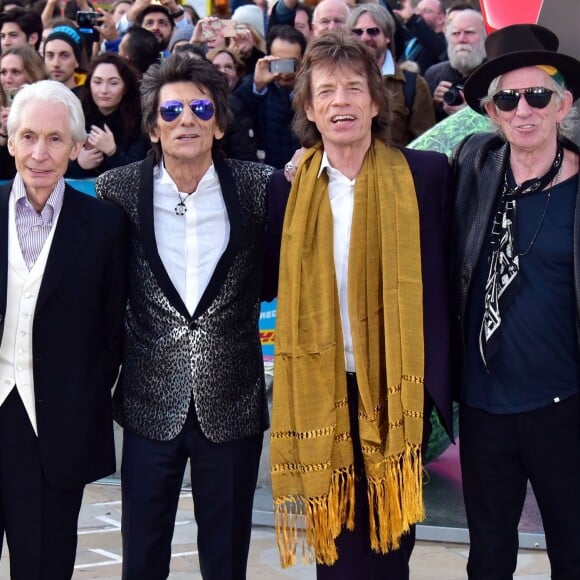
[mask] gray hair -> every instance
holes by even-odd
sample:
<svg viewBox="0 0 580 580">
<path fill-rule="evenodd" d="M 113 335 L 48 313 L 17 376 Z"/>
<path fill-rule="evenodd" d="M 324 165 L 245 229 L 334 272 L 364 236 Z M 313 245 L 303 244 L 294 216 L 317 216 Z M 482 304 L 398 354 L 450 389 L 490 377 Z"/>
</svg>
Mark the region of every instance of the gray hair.
<svg viewBox="0 0 580 580">
<path fill-rule="evenodd" d="M 479 11 L 472 9 L 464 9 L 458 11 L 454 18 L 458 16 L 459 14 L 463 15 L 467 15 L 473 17 L 481 28 L 483 39 L 487 36 L 485 28 L 485 24 L 483 16 Z M 448 43 L 450 43 L 453 29 L 453 24 L 451 23 L 446 25 L 445 35 Z"/>
<path fill-rule="evenodd" d="M 578 125 L 580 116 L 574 104 L 567 115 L 558 126 L 558 137 L 572 138 Z M 499 90 L 499 86 L 501 81 L 502 74 L 492 80 L 488 89 L 487 95 L 480 100 L 481 108 L 490 103 L 494 106 L 493 97 Z M 554 90 L 557 99 L 562 100 L 567 89 L 549 76 L 550 89 Z M 494 123 L 497 134 L 502 135 L 501 129 L 498 124 Z"/>
<path fill-rule="evenodd" d="M 358 20 L 363 14 L 368 13 L 373 19 L 383 33 L 392 43 L 394 39 L 395 29 L 395 23 L 393 18 L 389 12 L 384 6 L 377 4 L 366 3 L 364 4 L 359 4 L 351 11 L 346 24 L 346 28 L 349 30 L 356 28 L 356 24 Z M 394 52 L 394 48 L 391 43 L 390 49 Z"/>
<path fill-rule="evenodd" d="M 70 127 L 73 143 L 84 143 L 86 139 L 85 118 L 79 98 L 67 87 L 61 82 L 50 80 L 42 80 L 22 87 L 17 94 L 11 106 L 7 122 L 8 137 L 12 137 L 17 131 L 22 121 L 22 112 L 26 104 L 30 102 L 44 104 L 48 107 L 56 103 L 62 104 L 66 107 L 70 121 Z M 47 114 L 51 114 L 48 109 Z"/>
</svg>

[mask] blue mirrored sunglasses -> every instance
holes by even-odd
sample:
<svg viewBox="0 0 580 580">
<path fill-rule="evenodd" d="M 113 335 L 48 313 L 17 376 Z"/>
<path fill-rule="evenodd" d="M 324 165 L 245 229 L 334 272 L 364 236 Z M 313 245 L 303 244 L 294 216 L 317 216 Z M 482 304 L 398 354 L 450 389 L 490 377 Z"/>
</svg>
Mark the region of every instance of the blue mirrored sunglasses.
<svg viewBox="0 0 580 580">
<path fill-rule="evenodd" d="M 176 120 L 183 112 L 185 105 L 184 101 L 172 100 L 162 102 L 159 108 L 160 117 L 166 122 L 171 122 Z M 190 102 L 189 106 L 192 112 L 200 119 L 204 121 L 210 120 L 213 116 L 215 112 L 215 108 L 213 104 L 210 100 L 202 99 L 197 99 Z"/>
</svg>

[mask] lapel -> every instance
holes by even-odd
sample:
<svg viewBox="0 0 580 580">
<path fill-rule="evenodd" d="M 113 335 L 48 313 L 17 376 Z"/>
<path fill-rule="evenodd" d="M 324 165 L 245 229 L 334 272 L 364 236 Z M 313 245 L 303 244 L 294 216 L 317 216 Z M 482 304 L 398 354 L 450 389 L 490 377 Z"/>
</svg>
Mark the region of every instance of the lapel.
<svg viewBox="0 0 580 580">
<path fill-rule="evenodd" d="M 6 309 L 7 289 L 8 257 L 8 224 L 9 206 L 8 208 L 9 197 L 12 185 L 12 181 L 0 186 L 0 278 L 0 339 L 2 335 L 5 311 Z"/>
<path fill-rule="evenodd" d="M 53 291 L 57 290 L 62 276 L 71 266 L 76 258 L 82 250 L 87 240 L 86 224 L 91 221 L 91 215 L 82 199 L 83 194 L 66 184 L 65 188 L 63 204 L 57 224 L 42 280 L 37 303 L 37 311 L 40 310 Z M 75 275 L 82 276 L 82 272 L 78 271 Z"/>
<path fill-rule="evenodd" d="M 161 290 L 176 309 L 187 319 L 199 317 L 209 306 L 215 298 L 221 287 L 240 245 L 241 229 L 241 221 L 238 194 L 230 169 L 224 161 L 214 161 L 219 180 L 230 225 L 230 237 L 225 251 L 220 258 L 208 285 L 193 315 L 190 315 L 182 299 L 171 281 L 158 252 L 154 229 L 153 174 L 155 164 L 152 156 L 148 156 L 143 163 L 141 170 L 138 203 L 138 211 L 141 228 L 142 244 L 146 258 Z"/>
</svg>

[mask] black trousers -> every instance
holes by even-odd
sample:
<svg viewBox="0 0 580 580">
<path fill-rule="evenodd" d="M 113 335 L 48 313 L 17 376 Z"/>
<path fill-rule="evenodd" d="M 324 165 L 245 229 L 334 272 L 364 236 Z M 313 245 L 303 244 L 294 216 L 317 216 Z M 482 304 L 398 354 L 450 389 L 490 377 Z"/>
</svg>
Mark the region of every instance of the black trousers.
<svg viewBox="0 0 580 580">
<path fill-rule="evenodd" d="M 64 580 L 72 578 L 76 553 L 78 516 L 82 501 L 83 487 L 71 490 L 59 490 L 50 486 L 43 476 L 37 438 L 16 388 L 15 387 L 0 408 L 0 543 L 5 532 L 10 556 L 11 580 Z"/>
<path fill-rule="evenodd" d="M 352 532 L 344 528 L 336 540 L 338 555 L 338 561 L 330 566 L 317 564 L 317 580 L 409 580 L 409 562 L 415 542 L 415 526 L 411 528 L 410 532 L 401 538 L 400 548 L 386 554 L 378 554 L 371 549 L 369 531 L 369 507 L 363 457 L 361 449 L 358 422 L 358 388 L 355 374 L 347 373 L 348 404 L 354 452 L 356 479 L 355 484 L 355 528 Z M 424 441 L 428 441 L 430 433 L 430 420 L 425 420 Z M 426 417 L 430 416 L 432 405 L 426 401 Z"/>
<path fill-rule="evenodd" d="M 529 480 L 533 489 L 542 518 L 553 580 L 580 580 L 580 396 L 575 396 L 531 412 L 502 415 L 492 414 L 464 405 L 460 406 L 460 452 L 464 496 L 471 544 L 467 569 L 470 580 L 511 580 L 517 564 L 518 528 Z"/>
<path fill-rule="evenodd" d="M 204 436 L 194 416 L 190 416 L 178 437 L 171 441 L 161 442 L 147 439 L 128 430 L 124 432 L 122 468 L 122 492 L 123 580 L 165 580 L 170 572 L 171 543 L 186 461 L 190 458 L 192 491 L 195 518 L 198 528 L 197 543 L 201 573 L 204 580 L 245 580 L 250 539 L 253 498 L 256 487 L 263 434 L 225 443 L 213 443 Z"/>
</svg>

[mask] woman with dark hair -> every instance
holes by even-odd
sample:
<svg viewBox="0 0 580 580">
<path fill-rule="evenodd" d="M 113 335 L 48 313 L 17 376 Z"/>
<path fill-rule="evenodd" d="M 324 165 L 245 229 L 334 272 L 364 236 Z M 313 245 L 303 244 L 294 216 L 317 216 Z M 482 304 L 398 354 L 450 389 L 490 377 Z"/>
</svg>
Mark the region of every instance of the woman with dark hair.
<svg viewBox="0 0 580 580">
<path fill-rule="evenodd" d="M 207 58 L 226 78 L 230 92 L 228 102 L 233 118 L 225 133 L 222 146 L 227 157 L 250 161 L 257 161 L 257 147 L 253 119 L 244 105 L 232 92 L 245 72 L 245 66 L 236 53 L 227 48 L 214 48 L 207 53 Z"/>
<path fill-rule="evenodd" d="M 141 117 L 137 74 L 125 59 L 116 54 L 104 53 L 95 58 L 91 64 L 81 96 L 81 100 L 86 121 L 87 140 L 76 162 L 71 163 L 67 177 L 91 177 L 96 176 L 111 168 L 122 166 L 144 158 L 150 146 L 149 140 L 140 129 Z"/>
</svg>

